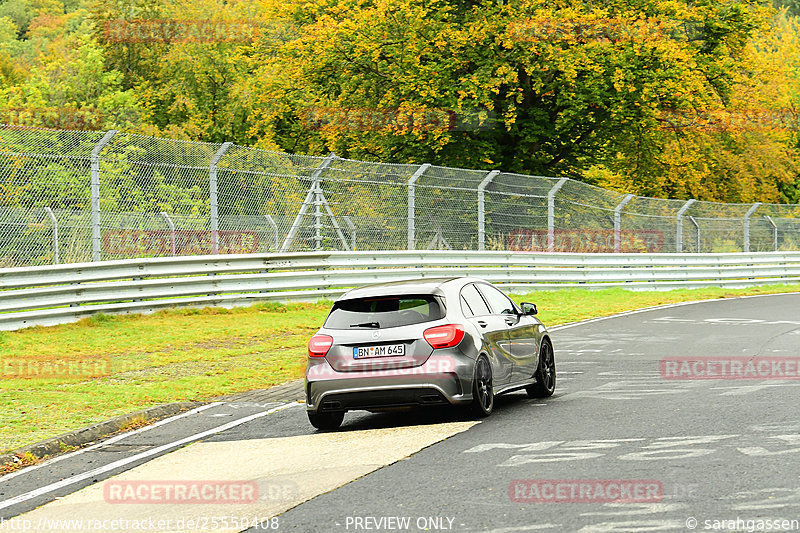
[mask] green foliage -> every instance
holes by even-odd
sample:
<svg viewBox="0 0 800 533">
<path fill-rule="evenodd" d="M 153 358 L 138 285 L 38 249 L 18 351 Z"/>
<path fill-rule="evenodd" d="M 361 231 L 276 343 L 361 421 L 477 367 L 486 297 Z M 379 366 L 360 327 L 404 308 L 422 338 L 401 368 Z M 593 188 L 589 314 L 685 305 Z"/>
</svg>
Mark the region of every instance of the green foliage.
<svg viewBox="0 0 800 533">
<path fill-rule="evenodd" d="M 783 131 L 756 126 L 757 131 L 705 131 L 700 123 L 702 114 L 721 110 L 735 114 L 793 109 L 797 97 L 776 99 L 771 88 L 778 77 L 797 75 L 790 58 L 777 70 L 773 61 L 792 48 L 799 31 L 791 20 L 788 28 L 759 3 L 720 0 L 699 4 L 677 1 L 631 7 L 627 2 L 581 3 L 565 8 L 533 2 L 471 4 L 468 9 L 448 3 L 407 0 L 402 2 L 340 2 L 320 5 L 301 2 L 275 5 L 271 17 L 295 28 L 299 37 L 276 48 L 274 43 L 256 43 L 251 61 L 254 72 L 247 92 L 256 96 L 251 116 L 255 132 L 284 149 L 321 154 L 332 150 L 345 157 L 396 162 L 432 162 L 442 165 L 548 175 L 568 175 L 592 182 L 598 172 L 611 177 L 594 183 L 644 195 L 729 201 L 781 201 L 788 198 L 779 191 L 798 175 L 798 153 Z M 377 128 L 342 125 L 340 119 L 384 109 L 401 115 L 403 110 L 450 110 L 458 115 L 481 109 L 496 118 L 478 128 L 462 131 L 383 123 Z M 333 124 L 309 127 L 309 115 L 316 116 L 333 114 Z M 669 119 L 674 115 L 691 117 L 691 123 L 676 129 Z M 796 77 L 787 85 L 800 87 Z"/>
<path fill-rule="evenodd" d="M 115 316 L 100 312 L 92 315 L 86 320 L 90 325 L 95 326 L 106 325 L 115 321 Z"/>
<path fill-rule="evenodd" d="M 247 137 L 247 116 L 242 106 L 247 96 L 238 93 L 238 84 L 249 76 L 243 56 L 250 32 L 256 31 L 251 5 L 241 2 L 161 2 L 142 0 L 124 4 L 115 0 L 99 0 L 92 9 L 96 38 L 103 43 L 108 66 L 123 73 L 123 88 L 136 90 L 143 107 L 148 110 L 148 132 L 215 142 L 234 141 L 252 145 L 253 139 Z M 150 27 L 148 22 L 167 32 L 143 43 L 135 31 Z M 132 20 L 127 27 L 130 31 L 119 36 L 113 31 L 114 26 Z M 173 27 L 159 25 L 163 20 L 177 21 Z M 199 39 L 191 38 L 199 27 Z M 216 32 L 207 38 L 203 32 Z M 203 22 L 195 27 L 194 20 Z"/>
<path fill-rule="evenodd" d="M 798 201 L 798 131 L 772 125 L 734 129 L 704 127 L 702 117 L 712 112 L 741 113 L 755 107 L 768 113 L 796 109 L 800 95 L 797 0 L 782 0 L 780 14 L 755 0 L 672 0 L 632 4 L 626 0 L 583 1 L 558 5 L 537 0 L 510 2 L 421 0 L 287 0 L 189 2 L 185 0 L 7 0 L 0 5 L 0 112 L 17 123 L 73 129 L 118 130 L 175 138 L 240 144 L 317 155 L 331 151 L 348 158 L 568 176 L 639 195 L 730 201 Z M 145 179 L 150 185 L 126 199 L 106 195 L 105 209 L 157 204 L 157 209 L 201 210 L 193 192 L 155 170 L 147 177 L 121 171 L 115 187 L 127 187 L 125 180 Z M 275 177 L 230 174 L 221 179 L 222 196 L 245 186 L 276 190 Z M 297 202 L 298 191 L 285 191 L 268 206 L 232 206 L 230 215 L 272 211 Z M 22 206 L 37 191 L 19 191 L 2 203 Z M 69 170 L 59 169 L 59 183 L 72 180 Z"/>
<path fill-rule="evenodd" d="M 800 16 L 800 0 L 773 0 L 774 6 L 777 8 L 786 8 L 789 15 L 796 16 Z"/>
<path fill-rule="evenodd" d="M 24 37 L 27 33 L 29 26 L 34 14 L 29 0 L 5 0 L 0 6 L 0 18 L 7 18 L 12 21 L 15 26 L 17 32 L 20 37 Z"/>
<path fill-rule="evenodd" d="M 750 32 L 758 24 L 759 11 L 754 5 L 717 2 L 694 8 L 678 1 L 635 11 L 624 3 L 612 3 L 601 9 L 583 5 L 561 10 L 529 1 L 511 4 L 481 3 L 468 10 L 453 9 L 449 3 L 397 2 L 342 2 L 327 10 L 308 15 L 306 3 L 291 4 L 285 10 L 301 10 L 308 20 L 300 37 L 277 51 L 256 47 L 257 72 L 252 81 L 265 89 L 256 95 L 264 107 L 279 110 L 267 121 L 281 147 L 298 138 L 306 149 L 318 152 L 332 149 L 346 156 L 394 161 L 433 161 L 451 166 L 501 168 L 505 171 L 577 175 L 588 165 L 616 152 L 631 153 L 630 139 L 636 132 L 656 130 L 658 111 L 698 105 L 714 97 L 725 98 L 733 79 L 731 63 L 739 56 Z M 308 131 L 300 117 L 307 106 L 330 108 L 444 108 L 459 112 L 485 108 L 498 116 L 498 126 L 484 131 L 451 132 L 409 128 L 392 131 Z M 673 38 L 679 18 L 690 20 L 695 30 L 689 38 Z M 664 23 L 666 29 L 639 22 L 645 17 Z"/>
<path fill-rule="evenodd" d="M 273 313 L 286 313 L 288 310 L 286 304 L 278 302 L 263 302 L 252 307 L 255 309 L 262 312 Z"/>
</svg>

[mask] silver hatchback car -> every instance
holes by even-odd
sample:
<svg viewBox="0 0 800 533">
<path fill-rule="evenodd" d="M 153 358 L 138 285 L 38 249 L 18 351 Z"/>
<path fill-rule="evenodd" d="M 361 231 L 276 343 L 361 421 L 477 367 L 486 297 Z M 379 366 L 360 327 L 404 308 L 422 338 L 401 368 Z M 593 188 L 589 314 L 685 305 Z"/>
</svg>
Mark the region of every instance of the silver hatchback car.
<svg viewBox="0 0 800 533">
<path fill-rule="evenodd" d="M 534 304 L 524 303 L 518 306 L 496 287 L 479 278 L 422 279 L 373 285 L 351 290 L 336 300 L 322 328 L 309 341 L 305 378 L 308 418 L 317 429 L 336 429 L 341 423 L 347 410 L 377 411 L 409 407 L 441 405 L 466 405 L 480 418 L 492 413 L 495 395 L 524 388 L 531 397 L 548 397 L 555 391 L 556 373 L 552 343 L 545 327 L 534 315 L 538 312 Z"/>
</svg>

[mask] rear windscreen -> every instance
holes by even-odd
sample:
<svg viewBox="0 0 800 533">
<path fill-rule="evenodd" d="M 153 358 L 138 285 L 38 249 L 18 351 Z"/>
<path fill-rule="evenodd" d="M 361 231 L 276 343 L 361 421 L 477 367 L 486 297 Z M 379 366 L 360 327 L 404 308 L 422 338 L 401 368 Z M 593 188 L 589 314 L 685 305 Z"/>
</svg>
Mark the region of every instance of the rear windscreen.
<svg viewBox="0 0 800 533">
<path fill-rule="evenodd" d="M 404 326 L 438 320 L 445 316 L 445 307 L 438 297 L 431 295 L 405 295 L 397 296 L 368 298 L 345 300 L 336 302 L 323 327 L 333 329 L 372 329 Z"/>
</svg>

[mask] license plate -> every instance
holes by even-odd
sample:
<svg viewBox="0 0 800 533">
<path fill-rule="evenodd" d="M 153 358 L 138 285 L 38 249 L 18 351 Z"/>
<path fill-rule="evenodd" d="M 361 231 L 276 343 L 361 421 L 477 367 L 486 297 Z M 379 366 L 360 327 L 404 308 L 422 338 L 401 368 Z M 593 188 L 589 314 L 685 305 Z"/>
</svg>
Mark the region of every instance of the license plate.
<svg viewBox="0 0 800 533">
<path fill-rule="evenodd" d="M 353 353 L 354 359 L 373 358 L 380 357 L 405 356 L 405 344 L 395 344 L 393 345 L 370 346 L 360 347 L 353 347 Z"/>
</svg>

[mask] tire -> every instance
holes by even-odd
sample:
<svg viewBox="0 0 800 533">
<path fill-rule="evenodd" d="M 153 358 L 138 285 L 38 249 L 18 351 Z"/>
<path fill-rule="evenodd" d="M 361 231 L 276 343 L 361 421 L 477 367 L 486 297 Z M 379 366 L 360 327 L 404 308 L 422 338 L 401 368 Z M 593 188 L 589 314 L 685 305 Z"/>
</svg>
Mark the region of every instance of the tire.
<svg viewBox="0 0 800 533">
<path fill-rule="evenodd" d="M 307 413 L 310 423 L 316 428 L 320 430 L 334 430 L 339 428 L 344 418 L 344 411 L 322 412 L 313 413 L 309 411 Z"/>
<path fill-rule="evenodd" d="M 487 417 L 492 413 L 494 404 L 494 398 L 491 366 L 488 360 L 485 356 L 480 356 L 476 363 L 472 389 L 473 399 L 470 408 L 471 414 L 476 417 L 481 418 Z"/>
<path fill-rule="evenodd" d="M 539 360 L 539 364 L 535 374 L 536 383 L 525 388 L 529 397 L 536 398 L 543 398 L 552 396 L 555 390 L 556 382 L 556 370 L 553 350 L 551 342 L 546 338 L 542 343 Z"/>
</svg>

